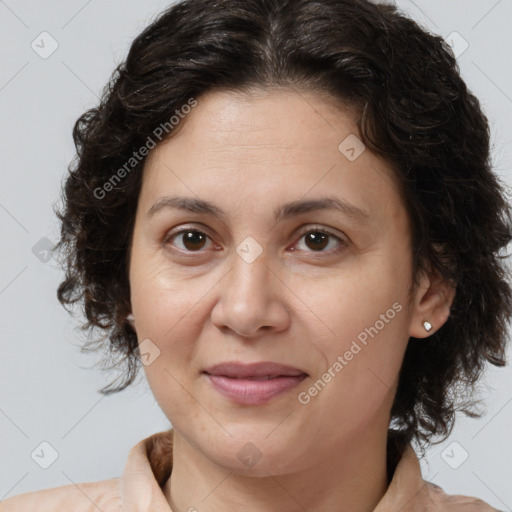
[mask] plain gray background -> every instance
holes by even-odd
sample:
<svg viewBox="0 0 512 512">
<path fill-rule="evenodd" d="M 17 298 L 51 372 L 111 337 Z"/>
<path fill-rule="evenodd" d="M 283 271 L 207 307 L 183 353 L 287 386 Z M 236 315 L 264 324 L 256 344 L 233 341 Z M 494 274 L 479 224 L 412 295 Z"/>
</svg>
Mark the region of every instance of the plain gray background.
<svg viewBox="0 0 512 512">
<path fill-rule="evenodd" d="M 79 324 L 58 303 L 55 292 L 63 275 L 53 260 L 45 261 L 44 247 L 58 240 L 58 226 L 52 210 L 67 166 L 74 155 L 71 133 L 74 121 L 86 109 L 94 106 L 114 67 L 124 58 L 132 39 L 170 2 L 162 0 L 49 0 L 43 3 L 24 0 L 0 0 L 0 126 L 1 154 L 0 221 L 2 252 L 0 272 L 0 300 L 2 347 L 0 378 L 0 499 L 35 490 L 120 476 L 130 447 L 145 437 L 170 427 L 167 420 L 154 401 L 142 372 L 135 386 L 119 394 L 105 398 L 96 391 L 110 378 L 98 369 L 88 369 L 96 359 L 78 352 L 79 339 L 73 329 Z M 512 76 L 510 54 L 512 47 L 512 0 L 399 0 L 398 5 L 427 28 L 454 42 L 462 74 L 491 120 L 495 169 L 508 183 L 512 183 Z M 449 440 L 432 447 L 422 465 L 424 478 L 442 486 L 447 493 L 477 496 L 503 511 L 512 509 L 512 368 L 489 368 L 485 375 L 483 395 L 487 400 L 487 414 L 477 421 L 461 416 Z M 42 442 L 48 442 L 59 456 L 47 470 L 33 460 L 31 453 L 51 453 Z M 59 47 L 48 57 L 53 44 Z"/>
</svg>

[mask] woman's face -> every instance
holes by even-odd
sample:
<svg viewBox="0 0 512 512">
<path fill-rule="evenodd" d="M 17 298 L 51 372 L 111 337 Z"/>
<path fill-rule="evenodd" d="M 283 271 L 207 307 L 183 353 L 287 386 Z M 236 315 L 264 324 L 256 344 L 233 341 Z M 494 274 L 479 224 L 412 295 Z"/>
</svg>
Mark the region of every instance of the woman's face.
<svg viewBox="0 0 512 512">
<path fill-rule="evenodd" d="M 146 161 L 131 250 L 130 277 L 132 310 L 146 375 L 155 397 L 177 433 L 215 464 L 254 475 L 279 474 L 321 463 L 331 456 L 333 445 L 350 450 L 385 438 L 402 358 L 410 335 L 420 335 L 415 300 L 407 298 L 411 283 L 410 225 L 390 167 L 367 149 L 361 151 L 353 112 L 316 94 L 273 89 L 247 95 L 216 91 L 202 96 L 167 141 L 153 149 Z M 272 362 L 294 368 L 295 377 L 261 368 L 271 379 L 257 381 L 222 371 L 212 377 L 204 371 L 225 361 L 244 364 Z M 309 203 L 330 198 L 332 206 Z M 170 198 L 187 198 L 187 202 L 171 202 Z M 212 208 L 199 207 L 205 201 Z"/>
</svg>

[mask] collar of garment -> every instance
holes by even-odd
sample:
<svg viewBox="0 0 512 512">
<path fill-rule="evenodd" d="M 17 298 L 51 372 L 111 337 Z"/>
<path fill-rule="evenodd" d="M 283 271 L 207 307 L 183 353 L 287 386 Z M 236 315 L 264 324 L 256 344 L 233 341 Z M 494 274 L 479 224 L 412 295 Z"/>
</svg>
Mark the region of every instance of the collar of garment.
<svg viewBox="0 0 512 512">
<path fill-rule="evenodd" d="M 173 457 L 173 429 L 150 436 L 136 444 L 130 451 L 121 477 L 94 482 L 67 485 L 18 495 L 0 502 L 0 512 L 69 512 L 73 511 L 88 512 L 166 512 L 172 512 L 164 494 L 163 489 L 171 474 Z M 463 496 L 448 495 L 438 486 L 425 481 L 422 477 L 418 458 L 411 445 L 398 442 L 388 442 L 388 473 L 392 475 L 387 491 L 372 512 L 500 512 L 479 499 Z"/>
<path fill-rule="evenodd" d="M 386 493 L 381 499 L 373 512 L 421 512 L 432 511 L 441 512 L 468 510 L 476 512 L 492 512 L 496 510 L 477 498 L 447 495 L 439 486 L 426 481 L 422 478 L 419 460 L 411 445 L 406 446 L 401 456 L 395 453 L 396 445 L 390 443 L 388 447 L 389 458 L 397 458 L 397 464 L 390 464 L 392 477 Z M 137 444 L 131 451 L 123 475 L 121 485 L 121 496 L 124 507 L 122 512 L 139 512 L 150 510 L 157 512 L 172 512 L 162 490 L 172 472 L 173 429 L 151 436 Z"/>
</svg>

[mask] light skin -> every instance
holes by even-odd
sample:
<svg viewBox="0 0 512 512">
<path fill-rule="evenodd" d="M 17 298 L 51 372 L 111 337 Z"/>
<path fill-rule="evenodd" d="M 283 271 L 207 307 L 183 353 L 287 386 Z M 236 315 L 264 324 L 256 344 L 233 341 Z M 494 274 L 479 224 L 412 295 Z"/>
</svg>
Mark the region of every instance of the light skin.
<svg viewBox="0 0 512 512">
<path fill-rule="evenodd" d="M 386 436 L 400 367 L 409 337 L 426 338 L 445 323 L 454 294 L 453 287 L 433 274 L 421 274 L 418 286 L 410 296 L 412 268 L 409 219 L 390 166 L 367 148 L 352 162 L 337 147 L 350 134 L 357 134 L 355 111 L 322 94 L 291 89 L 269 89 L 246 92 L 211 91 L 197 99 L 198 103 L 164 143 L 152 150 L 146 161 L 134 228 L 129 271 L 132 311 L 139 343 L 149 338 L 161 353 L 145 370 L 152 392 L 174 429 L 173 472 L 163 491 L 173 511 L 225 512 L 242 508 L 247 512 L 275 510 L 321 512 L 333 511 L 370 512 L 387 491 Z M 272 361 L 300 368 L 309 376 L 295 388 L 260 406 L 234 403 L 214 389 L 202 371 L 208 366 L 227 361 L 251 362 Z M 403 308 L 366 344 L 306 405 L 297 400 L 300 392 L 307 391 L 367 327 L 372 326 L 398 302 Z M 327 197 L 333 197 L 363 212 L 314 209 L 275 221 L 273 212 L 287 203 Z M 209 201 L 225 213 L 221 218 L 209 213 L 194 213 L 169 206 L 151 207 L 169 195 Z M 247 237 L 253 237 L 263 252 L 249 264 L 236 250 Z M 237 454 L 249 442 L 262 456 L 252 467 L 243 464 Z M 205 234 L 191 242 L 178 232 L 184 228 Z M 318 230 L 329 232 L 322 246 L 318 241 Z M 426 319 L 435 327 L 428 334 L 422 325 Z"/>
</svg>

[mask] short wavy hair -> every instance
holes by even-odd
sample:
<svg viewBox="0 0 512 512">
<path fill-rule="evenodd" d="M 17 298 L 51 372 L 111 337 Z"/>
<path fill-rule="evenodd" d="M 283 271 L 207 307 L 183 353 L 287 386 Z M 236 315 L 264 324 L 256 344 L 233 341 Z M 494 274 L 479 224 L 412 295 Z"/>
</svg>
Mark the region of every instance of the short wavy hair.
<svg viewBox="0 0 512 512">
<path fill-rule="evenodd" d="M 103 368 L 122 369 L 121 376 L 99 391 L 104 394 L 120 392 L 133 382 L 140 368 L 136 334 L 126 319 L 130 311 L 129 252 L 145 157 L 134 163 L 134 151 L 145 145 L 157 126 L 168 124 L 171 116 L 193 98 L 213 89 L 238 91 L 268 87 L 289 87 L 326 94 L 357 109 L 359 134 L 365 144 L 391 164 L 401 188 L 412 226 L 413 284 L 422 270 L 434 269 L 457 286 L 449 320 L 426 341 L 409 340 L 390 417 L 403 441 L 433 442 L 434 436 L 449 436 L 458 409 L 477 417 L 473 395 L 486 362 L 504 366 L 508 322 L 512 309 L 503 250 L 512 239 L 510 210 L 504 187 L 492 170 L 489 125 L 478 100 L 466 87 L 451 49 L 440 36 L 428 32 L 392 5 L 371 3 L 367 0 L 184 0 L 168 8 L 134 39 L 126 59 L 116 67 L 98 105 L 79 117 L 72 132 L 77 152 L 63 186 L 61 211 L 55 210 L 62 226 L 57 248 L 67 272 L 56 293 L 65 308 L 79 302 L 87 319 L 81 329 L 89 331 L 81 350 L 103 350 Z M 112 186 L 108 194 L 99 191 L 129 160 L 134 167 Z"/>
</svg>

